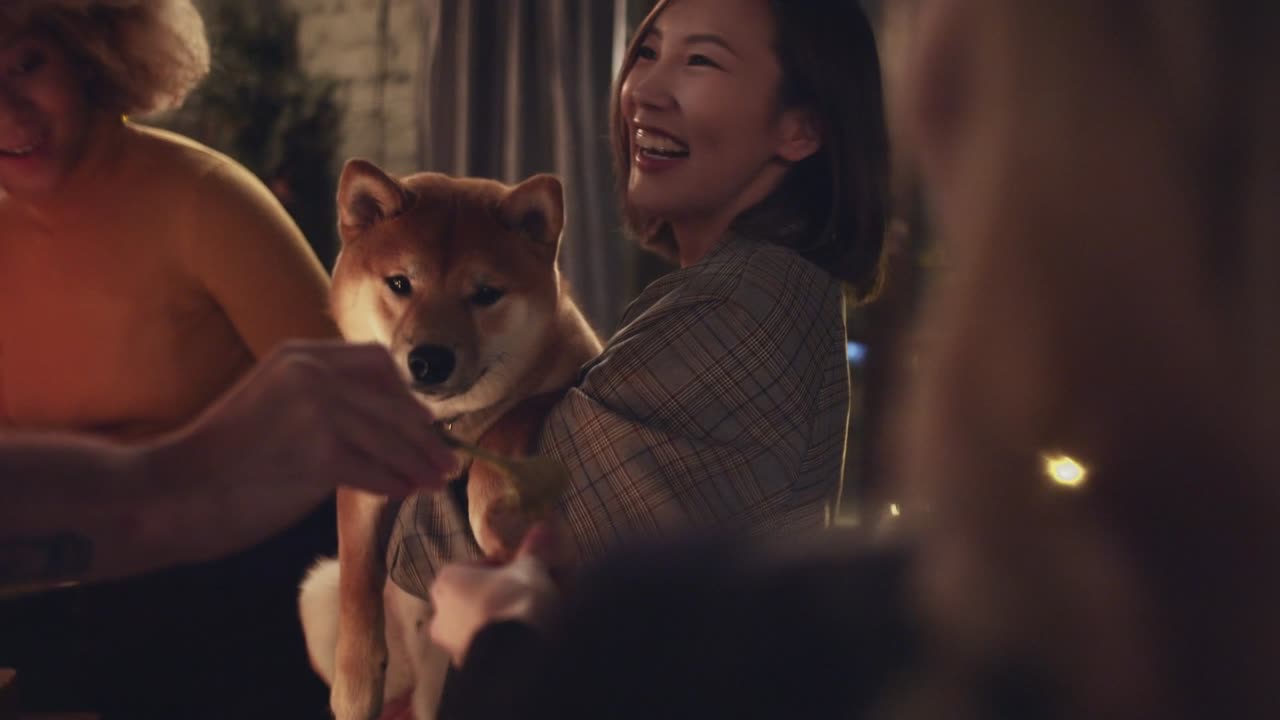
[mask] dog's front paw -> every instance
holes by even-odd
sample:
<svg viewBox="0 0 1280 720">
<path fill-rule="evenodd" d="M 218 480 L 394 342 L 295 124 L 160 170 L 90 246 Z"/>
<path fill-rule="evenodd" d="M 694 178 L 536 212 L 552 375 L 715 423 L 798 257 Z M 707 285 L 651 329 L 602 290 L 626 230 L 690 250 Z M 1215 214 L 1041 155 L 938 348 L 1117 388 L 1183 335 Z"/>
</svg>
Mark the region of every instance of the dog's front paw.
<svg viewBox="0 0 1280 720">
<path fill-rule="evenodd" d="M 377 720 L 382 711 L 386 666 L 384 654 L 383 659 L 355 667 L 345 668 L 340 667 L 330 694 L 330 707 L 335 720 Z"/>
<path fill-rule="evenodd" d="M 513 495 L 502 497 L 484 498 L 470 506 L 470 522 L 474 536 L 480 549 L 488 559 L 503 562 L 511 560 L 529 524 L 519 507 L 518 499 Z"/>
</svg>

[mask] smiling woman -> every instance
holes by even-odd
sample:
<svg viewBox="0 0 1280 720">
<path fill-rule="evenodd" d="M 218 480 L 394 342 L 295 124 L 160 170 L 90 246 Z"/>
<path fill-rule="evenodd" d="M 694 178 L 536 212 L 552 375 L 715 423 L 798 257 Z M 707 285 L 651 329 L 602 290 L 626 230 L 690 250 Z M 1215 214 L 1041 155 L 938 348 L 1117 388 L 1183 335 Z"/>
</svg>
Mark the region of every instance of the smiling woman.
<svg viewBox="0 0 1280 720">
<path fill-rule="evenodd" d="M 619 194 L 633 231 L 646 246 L 688 264 L 716 242 L 716 229 L 730 226 L 768 235 L 844 281 L 861 297 L 873 293 L 879 278 L 879 264 L 886 204 L 887 151 L 875 44 L 869 27 L 854 3 L 811 4 L 761 1 L 721 7 L 725 3 L 661 1 L 639 28 L 620 92 L 615 96 L 614 145 Z"/>
<path fill-rule="evenodd" d="M 559 511 L 582 556 L 592 558 L 630 540 L 705 529 L 792 537 L 822 528 L 841 479 L 850 404 L 843 291 L 866 298 L 878 284 L 887 189 L 887 151 L 875 41 L 857 0 L 812 3 L 729 0 L 674 0 L 659 3 L 639 28 L 616 80 L 611 131 L 621 204 L 640 243 L 680 263 L 680 269 L 650 285 L 630 307 L 602 354 L 583 369 L 578 383 L 551 412 L 540 438 L 540 451 L 563 462 L 572 477 Z M 461 509 L 447 497 L 417 497 L 406 503 L 389 549 L 388 567 L 399 585 L 424 598 L 434 573 L 443 563 L 478 554 Z"/>
</svg>

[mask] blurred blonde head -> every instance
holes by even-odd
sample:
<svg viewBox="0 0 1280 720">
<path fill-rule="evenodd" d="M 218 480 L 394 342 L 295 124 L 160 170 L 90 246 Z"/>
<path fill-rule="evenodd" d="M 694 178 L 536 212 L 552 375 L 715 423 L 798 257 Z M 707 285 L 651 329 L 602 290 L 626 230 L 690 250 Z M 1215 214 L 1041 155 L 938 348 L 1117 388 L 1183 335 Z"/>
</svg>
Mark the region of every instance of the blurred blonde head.
<svg viewBox="0 0 1280 720">
<path fill-rule="evenodd" d="M 924 599 L 963 669 L 1029 657 L 1083 717 L 1277 717 L 1274 672 L 1279 663 L 1280 454 L 1273 449 L 1280 432 L 1280 241 L 1280 96 L 1273 87 L 1280 70 L 1280 4 L 1149 0 L 1077 0 L 1065 4 L 1012 0 L 931 0 L 916 4 L 915 35 L 903 50 L 898 111 L 926 179 L 950 265 L 936 288 L 924 321 L 925 356 L 902 421 L 899 453 L 907 506 L 931 508 L 920 516 Z M 1078 463 L 1069 485 L 1045 472 L 1065 456 Z"/>
<path fill-rule="evenodd" d="M 112 111 L 130 115 L 146 115 L 178 107 L 209 71 L 210 53 L 202 18 L 190 0 L 6 0 L 0 4 L 0 38 L 40 31 L 49 34 L 82 65 L 93 102 Z"/>
</svg>

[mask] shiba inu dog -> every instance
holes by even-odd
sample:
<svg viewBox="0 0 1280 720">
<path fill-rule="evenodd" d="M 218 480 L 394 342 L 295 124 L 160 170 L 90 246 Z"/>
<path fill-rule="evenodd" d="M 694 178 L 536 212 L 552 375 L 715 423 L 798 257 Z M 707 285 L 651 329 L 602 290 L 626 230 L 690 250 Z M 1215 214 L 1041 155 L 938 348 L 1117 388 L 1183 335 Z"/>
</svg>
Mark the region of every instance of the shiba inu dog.
<svg viewBox="0 0 1280 720">
<path fill-rule="evenodd" d="M 601 351 L 600 342 L 568 295 L 556 266 L 564 215 L 562 184 L 553 176 L 536 175 L 513 187 L 493 181 L 422 173 L 397 180 L 367 161 L 351 160 L 343 170 L 338 191 L 341 250 L 333 275 L 331 302 L 335 319 L 347 340 L 384 344 L 402 369 L 405 381 L 452 436 L 506 455 L 528 453 L 549 401 L 571 385 L 580 367 Z M 448 659 L 425 635 L 426 603 L 387 582 L 384 556 L 387 498 L 345 489 L 339 493 L 339 559 L 320 562 L 303 583 L 299 604 L 311 662 L 332 688 L 331 707 L 338 720 L 365 720 L 378 717 L 383 701 L 413 691 L 413 715 L 421 720 L 433 716 Z M 512 550 L 484 522 L 486 505 L 497 495 L 494 476 L 476 464 L 467 483 L 472 530 L 486 555 L 499 558 Z"/>
</svg>

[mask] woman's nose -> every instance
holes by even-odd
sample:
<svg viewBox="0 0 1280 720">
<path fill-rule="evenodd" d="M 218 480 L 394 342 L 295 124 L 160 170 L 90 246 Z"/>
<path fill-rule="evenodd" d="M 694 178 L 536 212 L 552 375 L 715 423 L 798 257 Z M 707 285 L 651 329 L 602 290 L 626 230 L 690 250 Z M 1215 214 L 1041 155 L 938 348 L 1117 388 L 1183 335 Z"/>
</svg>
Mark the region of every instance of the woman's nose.
<svg viewBox="0 0 1280 720">
<path fill-rule="evenodd" d="M 650 63 L 642 66 L 633 67 L 627 79 L 624 89 L 624 97 L 635 109 L 667 109 L 674 103 L 669 74 L 659 63 Z"/>
</svg>

